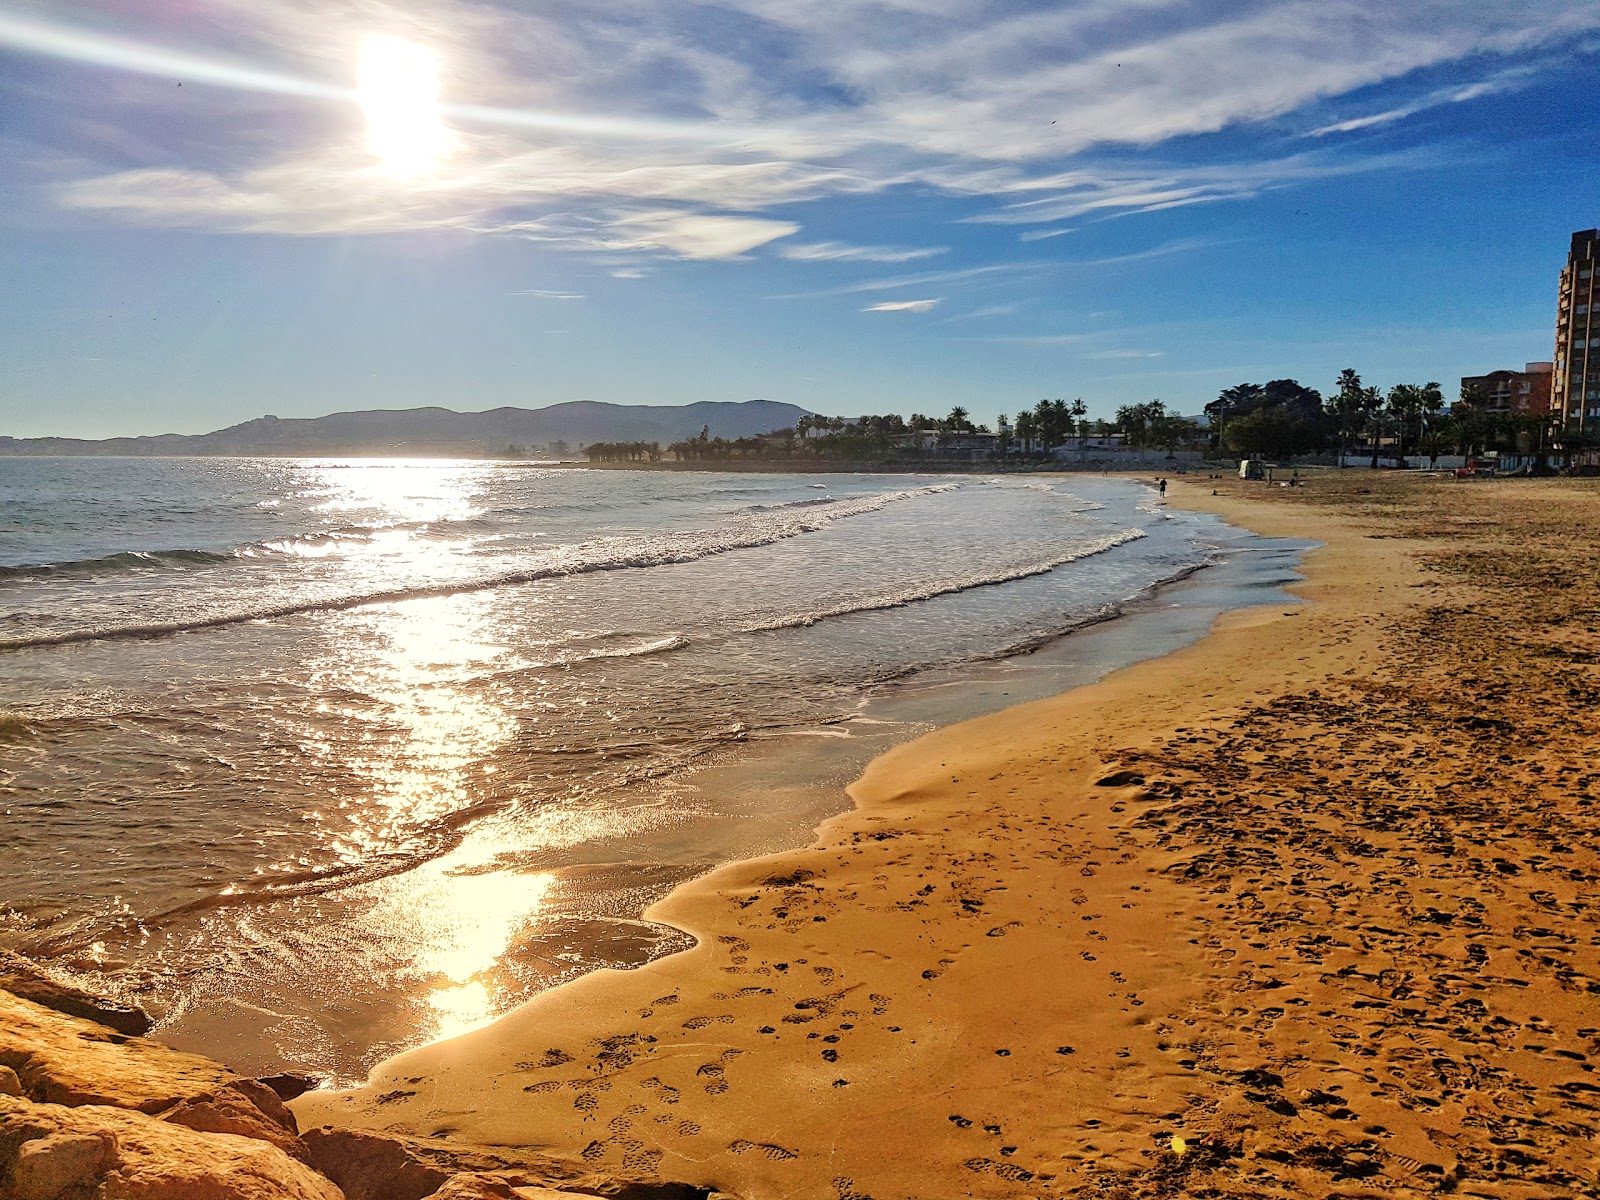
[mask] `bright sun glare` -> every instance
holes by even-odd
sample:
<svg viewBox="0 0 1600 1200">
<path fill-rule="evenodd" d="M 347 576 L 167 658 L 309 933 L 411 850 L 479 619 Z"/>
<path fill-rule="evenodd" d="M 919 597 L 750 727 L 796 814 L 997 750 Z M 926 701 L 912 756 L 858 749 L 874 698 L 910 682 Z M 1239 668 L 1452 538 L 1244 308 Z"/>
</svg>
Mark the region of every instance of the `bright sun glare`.
<svg viewBox="0 0 1600 1200">
<path fill-rule="evenodd" d="M 431 174 L 449 148 L 450 135 L 440 115 L 437 55 L 421 45 L 388 35 L 368 35 L 361 46 L 358 73 L 358 98 L 367 120 L 367 146 L 388 171 L 398 176 L 415 177 Z"/>
</svg>

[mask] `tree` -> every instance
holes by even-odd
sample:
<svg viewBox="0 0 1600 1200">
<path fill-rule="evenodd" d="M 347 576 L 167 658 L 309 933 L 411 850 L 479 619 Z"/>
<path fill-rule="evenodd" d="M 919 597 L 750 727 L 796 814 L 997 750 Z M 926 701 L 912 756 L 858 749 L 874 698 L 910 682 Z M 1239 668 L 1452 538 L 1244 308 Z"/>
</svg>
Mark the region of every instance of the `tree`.
<svg viewBox="0 0 1600 1200">
<path fill-rule="evenodd" d="M 1351 440 L 1360 434 L 1367 422 L 1372 392 L 1364 387 L 1360 375 L 1352 368 L 1346 368 L 1339 374 L 1336 393 L 1327 400 L 1327 414 L 1333 418 L 1338 432 L 1340 452 L 1340 466 L 1343 467 Z"/>
<path fill-rule="evenodd" d="M 1225 390 L 1204 409 L 1212 424 L 1214 443 L 1236 450 L 1249 445 L 1254 453 L 1271 456 L 1278 454 L 1263 448 L 1268 445 L 1292 445 L 1298 448 L 1283 454 L 1303 453 L 1322 448 L 1329 436 L 1328 419 L 1324 414 L 1321 394 L 1290 379 L 1276 379 L 1265 384 L 1243 383 Z M 1263 412 L 1277 413 L 1275 417 L 1256 420 L 1236 437 L 1230 439 L 1228 431 L 1234 424 Z"/>
<path fill-rule="evenodd" d="M 1036 435 L 1035 417 L 1031 410 L 1023 410 L 1018 413 L 1015 425 L 1015 435 L 1021 442 L 1024 455 L 1032 452 L 1032 441 Z"/>
<path fill-rule="evenodd" d="M 1307 419 L 1290 408 L 1283 406 L 1265 406 L 1228 421 L 1223 430 L 1222 439 L 1227 448 L 1246 457 L 1258 457 L 1272 459 L 1286 459 L 1320 448 L 1323 432 L 1316 421 Z"/>
<path fill-rule="evenodd" d="M 1399 457 L 1403 464 L 1409 446 L 1420 438 L 1425 414 L 1435 413 L 1443 407 L 1442 390 L 1437 382 L 1431 381 L 1423 385 L 1397 384 L 1390 389 L 1387 399 L 1387 410 L 1395 420 Z"/>
</svg>

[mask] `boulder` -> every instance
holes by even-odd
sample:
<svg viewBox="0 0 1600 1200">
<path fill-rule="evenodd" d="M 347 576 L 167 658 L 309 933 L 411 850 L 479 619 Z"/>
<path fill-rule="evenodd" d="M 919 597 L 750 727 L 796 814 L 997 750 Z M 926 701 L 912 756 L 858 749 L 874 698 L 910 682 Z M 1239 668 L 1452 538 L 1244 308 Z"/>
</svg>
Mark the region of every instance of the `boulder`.
<svg viewBox="0 0 1600 1200">
<path fill-rule="evenodd" d="M 114 1161 L 116 1146 L 114 1139 L 107 1134 L 55 1133 L 24 1141 L 19 1147 L 10 1171 L 10 1189 L 7 1194 L 18 1200 L 56 1200 L 69 1189 L 95 1186 Z"/>
<path fill-rule="evenodd" d="M 292 1128 L 271 1119 L 234 1083 L 211 1092 L 184 1099 L 175 1106 L 158 1114 L 164 1120 L 202 1132 L 228 1134 L 264 1141 L 274 1145 L 296 1159 L 307 1161 L 307 1150 Z M 275 1095 L 263 1088 L 277 1105 L 282 1107 Z"/>
<path fill-rule="evenodd" d="M 457 1172 L 449 1166 L 430 1163 L 413 1152 L 409 1140 L 369 1131 L 328 1127 L 307 1132 L 303 1138 L 312 1165 L 341 1188 L 348 1200 L 420 1200 L 435 1193 Z"/>
<path fill-rule="evenodd" d="M 260 1078 L 258 1082 L 269 1088 L 284 1102 L 292 1101 L 302 1095 L 321 1086 L 321 1082 L 313 1077 L 290 1072 Z"/>
<path fill-rule="evenodd" d="M 0 1095 L 20 1096 L 24 1094 L 20 1080 L 15 1070 L 6 1066 L 0 1066 Z"/>
<path fill-rule="evenodd" d="M 433 1200 L 525 1200 L 529 1190 L 537 1197 L 540 1191 L 555 1197 L 561 1195 L 544 1189 L 516 1189 L 503 1177 L 474 1172 L 454 1175 L 433 1195 Z"/>
<path fill-rule="evenodd" d="M 118 1034 L 90 1020 L 71 1016 L 0 990 L 0 1066 L 10 1067 L 18 1076 L 24 1093 L 34 1100 L 65 1105 L 101 1104 L 153 1113 L 172 1107 L 188 1097 L 209 1093 L 238 1078 L 215 1061 L 179 1052 L 151 1040 Z"/>
<path fill-rule="evenodd" d="M 153 1022 L 141 1009 L 92 994 L 55 978 L 43 968 L 11 952 L 0 950 L 0 989 L 59 1012 L 98 1023 L 127 1036 L 141 1036 L 150 1030 Z"/>
<path fill-rule="evenodd" d="M 96 1200 L 344 1200 L 339 1188 L 269 1142 L 222 1133 L 201 1132 L 135 1111 L 99 1105 L 65 1106 L 0 1095 L 0 1195 L 19 1200 L 63 1200 L 92 1197 Z"/>
</svg>

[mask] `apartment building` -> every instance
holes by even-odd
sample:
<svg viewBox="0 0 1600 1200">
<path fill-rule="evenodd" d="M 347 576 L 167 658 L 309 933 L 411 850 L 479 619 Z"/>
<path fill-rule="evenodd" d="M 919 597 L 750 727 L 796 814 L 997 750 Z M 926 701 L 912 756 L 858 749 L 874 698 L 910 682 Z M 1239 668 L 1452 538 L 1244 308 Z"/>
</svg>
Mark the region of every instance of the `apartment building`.
<svg viewBox="0 0 1600 1200">
<path fill-rule="evenodd" d="M 1543 416 L 1551 411 L 1553 364 L 1549 362 L 1529 362 L 1522 371 L 1500 370 L 1481 376 L 1461 378 L 1461 404 L 1490 412 L 1514 416 Z"/>
<path fill-rule="evenodd" d="M 1569 427 L 1600 429 L 1600 321 L 1594 320 L 1597 291 L 1596 269 L 1600 253 L 1600 228 L 1573 233 L 1568 262 L 1561 273 L 1552 392 L 1552 410 L 1562 416 Z"/>
</svg>

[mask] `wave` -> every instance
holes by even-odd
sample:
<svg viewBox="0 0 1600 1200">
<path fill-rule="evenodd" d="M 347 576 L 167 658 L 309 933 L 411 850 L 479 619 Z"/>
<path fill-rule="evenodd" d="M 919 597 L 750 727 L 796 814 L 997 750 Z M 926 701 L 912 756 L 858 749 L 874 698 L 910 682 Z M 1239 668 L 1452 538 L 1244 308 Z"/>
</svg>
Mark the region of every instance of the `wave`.
<svg viewBox="0 0 1600 1200">
<path fill-rule="evenodd" d="M 197 566 L 210 566 L 230 561 L 234 555 L 194 549 L 170 549 L 172 550 L 126 551 L 94 558 L 28 565 L 0 566 L 0 583 L 11 581 L 33 581 L 54 578 L 92 577 L 158 569 L 180 569 Z"/>
<path fill-rule="evenodd" d="M 594 572 L 681 564 L 740 549 L 768 545 L 826 527 L 834 521 L 878 511 L 892 503 L 955 490 L 961 485 L 950 483 L 853 498 L 781 513 L 752 514 L 721 528 L 658 534 L 640 538 L 605 538 L 552 549 L 540 565 L 451 582 L 293 600 L 254 608 L 163 622 L 97 627 L 0 641 L 0 652 L 49 647 L 111 639 L 147 639 L 315 612 L 341 611 L 374 604 L 443 597 Z"/>
<path fill-rule="evenodd" d="M 759 512 L 780 511 L 788 509 L 817 506 L 837 502 L 832 496 L 822 496 L 808 498 L 775 504 L 757 504 L 748 506 L 744 511 L 753 512 Z"/>
<path fill-rule="evenodd" d="M 975 574 L 879 596 L 848 601 L 832 607 L 783 617 L 741 627 L 739 632 L 759 632 L 808 626 L 829 618 L 899 607 L 943 596 L 1044 574 L 1062 565 L 1097 555 L 1146 536 L 1144 530 L 1132 528 L 1114 533 L 1064 554 L 986 574 Z"/>
</svg>

